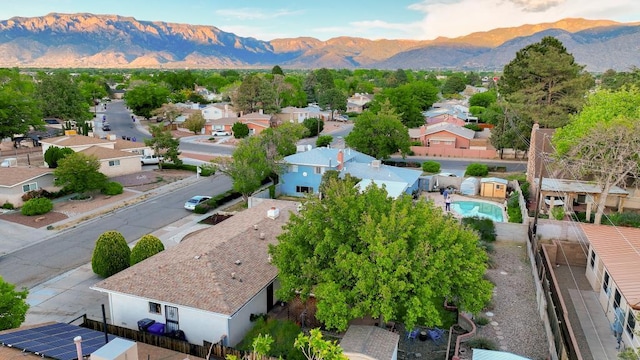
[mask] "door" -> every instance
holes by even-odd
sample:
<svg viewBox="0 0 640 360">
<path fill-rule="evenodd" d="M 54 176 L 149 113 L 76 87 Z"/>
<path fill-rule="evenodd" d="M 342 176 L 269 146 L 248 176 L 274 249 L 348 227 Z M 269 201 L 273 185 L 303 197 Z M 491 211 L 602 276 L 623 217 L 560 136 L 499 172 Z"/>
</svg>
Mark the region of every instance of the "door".
<svg viewBox="0 0 640 360">
<path fill-rule="evenodd" d="M 166 328 L 165 332 L 170 333 L 179 330 L 179 323 L 178 308 L 176 307 L 166 305 L 165 307 L 166 323 Z"/>
<path fill-rule="evenodd" d="M 267 312 L 271 310 L 272 309 L 274 305 L 274 300 L 273 302 L 274 296 L 274 290 L 273 283 L 272 283 L 268 285 L 267 290 Z"/>
</svg>

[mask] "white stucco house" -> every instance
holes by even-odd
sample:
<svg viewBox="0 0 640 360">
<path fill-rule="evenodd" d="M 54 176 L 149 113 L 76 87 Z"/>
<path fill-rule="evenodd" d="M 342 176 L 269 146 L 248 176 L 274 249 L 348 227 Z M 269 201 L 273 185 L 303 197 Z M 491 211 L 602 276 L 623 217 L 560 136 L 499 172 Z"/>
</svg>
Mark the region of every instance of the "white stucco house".
<svg viewBox="0 0 640 360">
<path fill-rule="evenodd" d="M 166 324 L 168 330 L 182 330 L 190 343 L 201 344 L 204 340 L 214 343 L 222 340 L 226 346 L 236 345 L 252 327 L 251 315 L 266 313 L 278 302 L 273 293 L 279 286 L 276 280 L 277 268 L 272 264 L 267 245 L 277 243 L 276 236 L 282 232 L 282 226 L 287 222 L 290 213 L 297 210 L 297 202 L 266 200 L 256 206 L 241 212 L 209 228 L 188 236 L 181 243 L 135 265 L 96 284 L 91 288 L 108 294 L 111 321 L 114 325 L 135 329 L 139 320 L 147 318 Z"/>
</svg>

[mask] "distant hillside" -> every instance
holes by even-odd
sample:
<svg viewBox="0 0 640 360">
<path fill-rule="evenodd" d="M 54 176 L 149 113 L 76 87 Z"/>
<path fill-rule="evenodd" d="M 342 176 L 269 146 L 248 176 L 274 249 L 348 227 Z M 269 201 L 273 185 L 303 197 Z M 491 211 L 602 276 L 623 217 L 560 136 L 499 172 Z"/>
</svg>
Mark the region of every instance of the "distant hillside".
<svg viewBox="0 0 640 360">
<path fill-rule="evenodd" d="M 636 24 L 623 24 L 605 20 L 566 19 L 557 22 L 498 29 L 470 34 L 459 38 L 440 38 L 430 41 L 396 40 L 372 40 L 344 36 L 323 41 L 308 37 L 265 41 L 240 37 L 211 26 L 205 26 L 145 21 L 115 15 L 73 14 L 52 13 L 45 16 L 28 18 L 16 17 L 0 22 L 0 67 L 104 68 L 268 68 L 277 64 L 284 68 L 335 68 L 428 69 L 451 68 L 480 69 L 500 69 L 514 57 L 516 51 L 548 35 L 558 37 L 575 57 L 578 63 L 585 64 L 590 71 L 625 70 L 639 65 L 637 53 L 640 42 L 640 26 Z"/>
</svg>

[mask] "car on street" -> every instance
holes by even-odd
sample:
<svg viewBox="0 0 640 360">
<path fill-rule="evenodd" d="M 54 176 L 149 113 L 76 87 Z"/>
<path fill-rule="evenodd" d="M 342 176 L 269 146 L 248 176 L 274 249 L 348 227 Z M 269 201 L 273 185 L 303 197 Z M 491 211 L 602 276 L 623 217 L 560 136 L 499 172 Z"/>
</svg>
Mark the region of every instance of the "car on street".
<svg viewBox="0 0 640 360">
<path fill-rule="evenodd" d="M 196 195 L 198 196 L 194 196 L 187 201 L 184 205 L 184 208 L 191 211 L 195 210 L 195 207 L 200 204 L 210 199 L 212 197 L 206 196 Z"/>
<path fill-rule="evenodd" d="M 217 130 L 212 133 L 213 136 L 230 136 L 231 134 L 231 132 L 223 130 Z"/>
<path fill-rule="evenodd" d="M 160 161 L 163 161 L 163 157 L 162 156 L 152 155 L 145 155 L 141 157 L 141 164 L 144 165 L 149 165 L 156 164 L 156 165 L 160 163 Z"/>
<path fill-rule="evenodd" d="M 102 129 L 104 131 L 109 131 L 111 130 L 110 125 L 110 124 L 105 122 L 104 124 L 103 122 Z"/>
</svg>

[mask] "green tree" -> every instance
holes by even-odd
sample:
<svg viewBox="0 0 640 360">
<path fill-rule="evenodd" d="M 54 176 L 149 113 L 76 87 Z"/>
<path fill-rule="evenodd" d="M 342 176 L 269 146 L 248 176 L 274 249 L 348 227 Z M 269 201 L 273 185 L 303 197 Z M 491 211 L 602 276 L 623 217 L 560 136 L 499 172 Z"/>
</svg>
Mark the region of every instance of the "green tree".
<svg viewBox="0 0 640 360">
<path fill-rule="evenodd" d="M 433 87 L 430 83 L 420 81 L 411 83 L 395 88 L 386 89 L 375 96 L 368 108 L 375 113 L 379 112 L 384 103 L 388 101 L 395 110 L 403 124 L 409 128 L 414 128 L 425 124 L 425 120 L 422 112 L 430 107 L 437 99 L 438 88 Z"/>
<path fill-rule="evenodd" d="M 635 87 L 614 92 L 606 90 L 599 91 L 589 96 L 587 103 L 579 114 L 573 118 L 569 124 L 555 132 L 552 140 L 557 150 L 556 156 L 561 162 L 563 168 L 570 171 L 574 176 L 585 177 L 589 180 L 593 181 L 602 189 L 601 193 L 597 198 L 597 205 L 594 223 L 600 224 L 608 195 L 612 187 L 624 185 L 628 179 L 640 176 L 640 143 L 637 138 L 640 131 L 640 92 Z"/>
<path fill-rule="evenodd" d="M 132 266 L 164 250 L 164 246 L 161 240 L 155 236 L 150 234 L 146 234 L 137 242 L 131 250 L 130 259 L 130 265 Z"/>
<path fill-rule="evenodd" d="M 342 348 L 334 341 L 323 340 L 321 331 L 318 329 L 311 329 L 309 335 L 302 333 L 299 334 L 295 342 L 294 346 L 302 351 L 305 357 L 309 360 L 348 360 L 347 356 L 343 354 Z"/>
<path fill-rule="evenodd" d="M 442 94 L 446 96 L 446 95 L 455 94 L 462 92 L 466 87 L 466 78 L 464 74 L 460 73 L 454 73 L 447 77 L 447 78 L 441 89 Z"/>
<path fill-rule="evenodd" d="M 39 74 L 39 82 L 37 83 L 35 96 L 40 105 L 40 109 L 43 116 L 57 118 L 63 120 L 75 120 L 81 129 L 85 121 L 90 119 L 94 116 L 90 111 L 90 104 L 82 94 L 78 85 L 67 72 L 57 72 L 51 75 L 45 74 Z"/>
<path fill-rule="evenodd" d="M 549 36 L 544 38 L 539 42 L 528 46 L 518 51 L 515 58 L 506 66 L 498 84 L 499 93 L 511 104 L 517 118 L 526 118 L 531 125 L 536 120 L 541 127 L 556 128 L 561 127 L 568 123 L 570 115 L 578 113 L 583 105 L 587 90 L 593 86 L 594 82 L 590 74 L 584 72 L 584 66 L 577 64 L 559 40 Z M 531 127 L 528 133 L 523 134 L 528 137 Z"/>
<path fill-rule="evenodd" d="M 317 136 L 323 131 L 324 127 L 324 121 L 318 118 L 308 118 L 303 121 L 302 125 L 308 130 L 307 134 L 309 137 L 313 137 Z"/>
<path fill-rule="evenodd" d="M 333 136 L 329 135 L 322 135 L 318 137 L 316 141 L 316 147 L 325 147 L 329 145 L 333 142 Z"/>
<path fill-rule="evenodd" d="M 277 163 L 285 156 L 291 155 L 296 153 L 296 143 L 307 135 L 308 131 L 303 125 L 296 123 L 284 123 L 275 128 L 269 128 L 262 131 L 259 136 L 268 159 L 274 164 L 274 171 L 277 172 L 275 163 Z"/>
<path fill-rule="evenodd" d="M 144 140 L 146 146 L 150 146 L 154 150 L 154 154 L 159 156 L 163 155 L 165 159 L 170 161 L 176 165 L 182 164 L 182 161 L 179 157 L 180 153 L 179 149 L 179 140 L 174 138 L 170 130 L 164 128 L 160 125 L 152 126 L 149 127 L 152 137 L 152 138 Z M 159 164 L 160 171 L 162 169 L 162 160 Z"/>
<path fill-rule="evenodd" d="M 202 114 L 203 113 L 198 112 L 192 114 L 187 118 L 183 124 L 183 126 L 195 134 L 199 134 L 204 127 L 205 127 L 206 121 Z"/>
<path fill-rule="evenodd" d="M 102 189 L 108 181 L 107 176 L 100 172 L 100 161 L 94 156 L 90 156 L 80 152 L 74 152 L 58 160 L 58 166 L 54 171 L 55 178 L 54 183 L 57 186 L 61 186 L 65 189 L 78 193 L 82 197 L 88 192 Z"/>
<path fill-rule="evenodd" d="M 131 251 L 124 237 L 120 232 L 113 231 L 107 231 L 100 235 L 96 242 L 91 261 L 92 269 L 94 273 L 104 278 L 111 276 L 129 267 Z"/>
<path fill-rule="evenodd" d="M 54 146 L 50 146 L 45 152 L 44 159 L 47 164 L 49 168 L 58 168 L 58 161 L 68 155 L 74 153 L 73 149 L 65 147 L 61 148 Z"/>
<path fill-rule="evenodd" d="M 330 119 L 333 120 L 335 111 L 345 111 L 347 103 L 347 97 L 341 90 L 336 88 L 321 91 L 318 97 L 318 102 L 321 107 L 326 110 L 331 110 L 331 115 Z"/>
<path fill-rule="evenodd" d="M 493 90 L 477 93 L 473 95 L 469 98 L 469 103 L 470 107 L 475 106 L 479 106 L 487 108 L 492 104 L 496 103 L 497 99 L 497 93 Z"/>
<path fill-rule="evenodd" d="M 41 111 L 34 97 L 34 86 L 31 80 L 23 78 L 17 69 L 0 69 L 0 110 L 0 139 L 10 138 L 15 135 L 28 133 L 31 127 L 38 128 L 43 128 L 44 124 L 41 117 Z"/>
<path fill-rule="evenodd" d="M 276 104 L 276 92 L 270 83 L 264 78 L 257 74 L 248 74 L 242 81 L 242 82 L 235 92 L 232 99 L 235 109 L 247 113 L 251 113 L 256 112 L 261 109 L 266 113 L 274 113 L 278 110 Z"/>
<path fill-rule="evenodd" d="M 388 102 L 383 105 L 381 110 L 376 114 L 370 111 L 366 111 L 360 115 L 355 123 L 352 131 L 345 138 L 346 144 L 356 150 L 372 156 L 378 159 L 387 159 L 390 155 L 400 151 L 404 156 L 410 151 L 410 140 L 407 128 L 402 123 L 390 107 Z"/>
<path fill-rule="evenodd" d="M 275 75 L 284 75 L 282 68 L 278 65 L 275 65 L 272 69 L 271 73 Z"/>
<path fill-rule="evenodd" d="M 378 318 L 381 325 L 390 320 L 402 322 L 406 328 L 412 328 L 419 323 L 426 326 L 442 326 L 439 310 L 445 299 L 453 300 L 462 311 L 476 312 L 482 309 L 491 298 L 492 284 L 483 278 L 486 268 L 487 254 L 478 248 L 478 236 L 473 232 L 460 226 L 457 220 L 446 215 L 431 202 L 424 200 L 414 202 L 410 196 L 402 196 L 397 199 L 390 198 L 384 188 L 379 188 L 374 184 L 361 193 L 353 180 L 334 180 L 330 180 L 323 198 L 310 197 L 299 214 L 292 214 L 282 234 L 278 236 L 278 245 L 270 246 L 273 262 L 278 268 L 281 287 L 277 292 L 279 299 L 288 300 L 299 294 L 305 300 L 313 293 L 317 302 L 316 316 L 328 329 L 345 330 L 350 320 L 364 316 Z"/>
<path fill-rule="evenodd" d="M 20 291 L 15 291 L 15 285 L 4 281 L 4 280 L 0 275 L 0 331 L 19 327 L 25 320 L 27 311 L 30 307 L 26 301 L 28 294 L 27 288 Z"/>
<path fill-rule="evenodd" d="M 170 92 L 167 88 L 153 83 L 142 83 L 127 91 L 124 96 L 124 99 L 127 105 L 135 115 L 149 119 L 152 115 L 152 111 L 161 107 L 166 102 Z"/>
<path fill-rule="evenodd" d="M 155 116 L 161 117 L 165 120 L 169 122 L 170 126 L 173 126 L 173 124 L 178 117 L 182 115 L 182 111 L 173 103 L 165 103 L 158 108 L 151 111 L 151 114 Z"/>
<path fill-rule="evenodd" d="M 246 137 L 249 136 L 250 132 L 248 125 L 245 124 L 240 122 L 237 122 L 232 125 L 232 131 L 236 139 L 241 139 Z"/>
<path fill-rule="evenodd" d="M 244 202 L 248 203 L 248 197 L 254 192 L 260 188 L 263 180 L 269 176 L 272 170 L 271 164 L 269 161 L 261 139 L 257 135 L 242 139 L 234 151 L 231 159 L 221 159 L 223 162 L 219 168 L 219 171 L 229 176 L 233 182 L 233 189 L 242 195 Z"/>
</svg>

